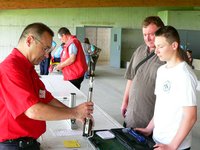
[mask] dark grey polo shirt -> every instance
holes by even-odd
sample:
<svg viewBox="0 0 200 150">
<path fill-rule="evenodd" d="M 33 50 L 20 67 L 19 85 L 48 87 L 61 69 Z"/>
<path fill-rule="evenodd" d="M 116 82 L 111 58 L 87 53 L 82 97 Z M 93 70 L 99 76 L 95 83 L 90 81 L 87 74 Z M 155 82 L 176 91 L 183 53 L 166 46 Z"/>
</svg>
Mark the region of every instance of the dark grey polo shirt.
<svg viewBox="0 0 200 150">
<path fill-rule="evenodd" d="M 156 98 L 154 94 L 155 84 L 156 75 L 158 67 L 165 63 L 161 62 L 157 56 L 158 55 L 155 55 L 142 64 L 138 69 L 136 75 L 135 72 L 135 68 L 139 62 L 140 62 L 149 54 L 148 52 L 148 48 L 145 44 L 138 47 L 138 48 L 133 54 L 128 67 L 125 74 L 125 78 L 129 80 L 132 80 L 132 84 L 130 88 L 129 95 L 129 99 L 125 121 L 127 125 L 127 127 L 146 127 L 151 119 L 152 119 L 154 111 L 155 100 Z"/>
</svg>

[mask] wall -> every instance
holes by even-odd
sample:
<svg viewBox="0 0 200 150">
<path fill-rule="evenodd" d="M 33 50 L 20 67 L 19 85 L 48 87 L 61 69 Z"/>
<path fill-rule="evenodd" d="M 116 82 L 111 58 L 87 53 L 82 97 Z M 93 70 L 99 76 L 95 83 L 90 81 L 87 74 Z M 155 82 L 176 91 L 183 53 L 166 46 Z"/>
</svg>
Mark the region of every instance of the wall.
<svg viewBox="0 0 200 150">
<path fill-rule="evenodd" d="M 143 40 L 142 30 L 140 29 L 122 29 L 122 36 L 121 57 L 122 65 L 120 66 L 125 67 L 126 67 L 126 62 L 130 60 L 132 55 L 133 51 L 135 51 L 140 44 L 143 43 L 144 43 Z"/>
<path fill-rule="evenodd" d="M 40 9 L 8 10 L 1 10 L 0 13 L 0 53 L 1 51 L 0 59 L 1 62 L 10 52 L 14 46 L 16 46 L 19 37 L 24 27 L 28 24 L 34 22 L 42 22 L 46 24 L 51 27 L 56 34 L 58 29 L 62 26 L 66 26 L 71 30 L 72 34 L 76 34 L 75 33 L 76 26 L 102 26 L 111 27 L 134 28 L 140 28 L 140 25 L 143 18 L 149 15 L 156 15 L 158 11 L 156 8 L 145 8 L 139 7 L 135 8 L 127 7 L 121 8 L 76 8 L 70 9 L 72 8 L 62 9 Z M 57 36 L 55 36 L 55 41 L 59 43 Z"/>
<path fill-rule="evenodd" d="M 102 62 L 100 63 L 107 63 L 109 62 L 110 54 L 110 48 L 111 28 L 93 27 L 86 27 L 85 30 L 85 37 L 89 38 L 91 44 L 93 44 L 99 48 L 101 49 L 101 50 L 97 63 L 100 61 Z"/>
<path fill-rule="evenodd" d="M 168 14 L 168 24 L 173 24 L 173 26 L 179 29 L 190 30 L 200 30 L 200 11 L 169 11 Z"/>
<path fill-rule="evenodd" d="M 63 26 L 68 27 L 71 31 L 74 35 L 77 26 L 91 26 L 114 27 L 120 27 L 124 29 L 140 29 L 142 20 L 147 16 L 152 15 L 160 15 L 164 21 L 171 24 L 180 29 L 186 29 L 190 28 L 192 29 L 199 30 L 200 24 L 197 19 L 192 19 L 194 14 L 195 18 L 199 18 L 200 11 L 164 11 L 164 10 L 173 8 L 136 7 L 108 7 L 104 8 L 72 8 L 50 9 L 34 9 L 12 10 L 1 10 L 0 13 L 0 53 L 1 51 L 0 59 L 1 62 L 10 52 L 14 46 L 16 46 L 19 37 L 24 27 L 28 24 L 34 22 L 42 22 L 46 24 L 51 27 L 56 34 L 59 28 Z M 123 57 L 130 56 L 132 52 L 129 48 Z M 135 47 L 139 44 L 139 40 L 135 45 L 126 45 L 131 48 Z M 138 39 L 134 35 L 130 35 L 130 33 L 126 33 L 133 37 L 132 39 Z M 60 44 L 56 35 L 55 40 L 58 44 Z M 180 19 L 176 19 L 177 16 Z M 176 17 L 173 15 L 176 14 Z M 125 61 L 127 58 L 124 58 Z M 132 42 L 135 43 L 135 41 Z"/>
<path fill-rule="evenodd" d="M 192 11 L 186 10 L 188 11 L 181 10 L 183 11 L 162 11 L 158 12 L 158 14 L 162 19 L 165 23 L 167 25 L 172 25 L 176 28 L 178 29 L 191 30 L 200 30 L 200 11 Z"/>
<path fill-rule="evenodd" d="M 158 12 L 158 14 L 162 19 L 165 23 L 167 25 L 171 25 L 178 29 L 179 34 L 181 39 L 181 43 L 184 48 L 185 49 L 189 49 L 193 51 L 192 56 L 197 59 L 200 59 L 199 43 L 200 33 L 200 11 L 160 11 L 162 12 Z"/>
</svg>

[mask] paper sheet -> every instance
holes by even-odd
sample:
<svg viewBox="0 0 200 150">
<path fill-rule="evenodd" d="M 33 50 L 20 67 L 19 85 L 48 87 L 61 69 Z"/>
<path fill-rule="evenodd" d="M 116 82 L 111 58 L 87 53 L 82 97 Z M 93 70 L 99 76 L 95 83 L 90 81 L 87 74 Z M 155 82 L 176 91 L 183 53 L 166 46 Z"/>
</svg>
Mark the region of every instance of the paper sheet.
<svg viewBox="0 0 200 150">
<path fill-rule="evenodd" d="M 65 136 L 78 135 L 82 135 L 83 130 L 82 132 L 82 130 L 78 130 L 64 129 L 58 129 L 54 130 L 50 129 L 50 130 L 54 136 Z"/>
<path fill-rule="evenodd" d="M 64 147 L 69 148 L 79 148 L 80 146 L 79 142 L 76 140 L 65 140 L 63 144 L 64 144 Z"/>
</svg>

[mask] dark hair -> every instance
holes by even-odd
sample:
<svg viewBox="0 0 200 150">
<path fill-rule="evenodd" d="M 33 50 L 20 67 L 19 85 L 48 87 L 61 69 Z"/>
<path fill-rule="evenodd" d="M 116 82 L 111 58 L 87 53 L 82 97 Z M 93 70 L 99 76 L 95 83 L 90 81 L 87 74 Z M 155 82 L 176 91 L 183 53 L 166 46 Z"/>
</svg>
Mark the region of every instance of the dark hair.
<svg viewBox="0 0 200 150">
<path fill-rule="evenodd" d="M 71 35 L 70 31 L 68 31 L 70 30 L 65 27 L 61 27 L 58 31 L 58 34 L 61 35 L 65 34 L 66 36 L 66 34 Z"/>
<path fill-rule="evenodd" d="M 166 38 L 167 42 L 169 42 L 171 45 L 173 42 L 177 42 L 178 44 L 178 51 L 180 58 L 186 62 L 190 65 L 191 65 L 187 56 L 186 52 L 180 48 L 180 38 L 178 32 L 174 27 L 170 26 L 165 26 L 160 28 L 155 32 L 155 36 L 162 36 Z"/>
<path fill-rule="evenodd" d="M 88 38 L 84 38 L 84 43 L 90 44 L 89 39 Z"/>
<path fill-rule="evenodd" d="M 159 18 L 161 17 L 155 16 L 150 16 L 146 18 L 145 18 L 142 24 L 143 27 L 146 27 L 151 24 L 154 24 L 158 27 L 163 27 L 164 25 L 163 21 Z"/>
<path fill-rule="evenodd" d="M 155 36 L 161 36 L 165 37 L 167 41 L 171 44 L 174 42 L 177 42 L 180 50 L 180 38 L 178 32 L 174 27 L 170 26 L 165 26 L 160 28 L 155 32 Z"/>
<path fill-rule="evenodd" d="M 61 46 L 64 46 L 65 44 L 66 43 L 61 43 L 60 47 Z"/>
<path fill-rule="evenodd" d="M 187 49 L 186 52 L 187 52 L 191 54 L 192 54 L 192 50 Z"/>
<path fill-rule="evenodd" d="M 49 27 L 42 23 L 31 23 L 33 24 L 28 24 L 30 25 L 26 26 L 21 35 L 20 38 L 21 39 L 28 34 L 31 33 L 38 37 L 39 38 L 41 37 L 44 32 L 48 32 L 53 38 L 54 34 L 54 33 Z"/>
<path fill-rule="evenodd" d="M 61 43 L 60 47 L 61 46 L 63 48 L 65 44 L 66 43 Z"/>
</svg>

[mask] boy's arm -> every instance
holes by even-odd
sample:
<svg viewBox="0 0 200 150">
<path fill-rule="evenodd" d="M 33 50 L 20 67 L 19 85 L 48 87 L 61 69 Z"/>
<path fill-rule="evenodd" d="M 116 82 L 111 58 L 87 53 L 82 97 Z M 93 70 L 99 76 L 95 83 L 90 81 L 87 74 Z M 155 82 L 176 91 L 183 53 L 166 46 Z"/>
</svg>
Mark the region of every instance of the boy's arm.
<svg viewBox="0 0 200 150">
<path fill-rule="evenodd" d="M 184 115 L 182 120 L 181 125 L 178 130 L 175 136 L 170 144 L 170 145 L 174 145 L 176 149 L 179 147 L 179 146 L 183 141 L 189 133 L 194 125 L 197 119 L 197 107 L 195 106 L 186 106 L 188 107 L 183 107 L 183 111 Z"/>
<path fill-rule="evenodd" d="M 134 130 L 138 131 L 143 134 L 143 135 L 148 136 L 153 132 L 154 126 L 154 116 L 149 123 L 146 128 L 134 128 Z"/>
<path fill-rule="evenodd" d="M 163 147 L 165 149 L 164 147 L 166 147 L 167 150 L 167 147 L 173 149 L 177 149 L 181 144 L 186 137 L 189 133 L 194 125 L 197 119 L 197 107 L 195 106 L 186 106 L 188 107 L 183 107 L 183 111 L 184 115 L 182 119 L 181 124 L 175 136 L 169 145 L 157 144 L 156 143 L 155 147 Z"/>
</svg>

